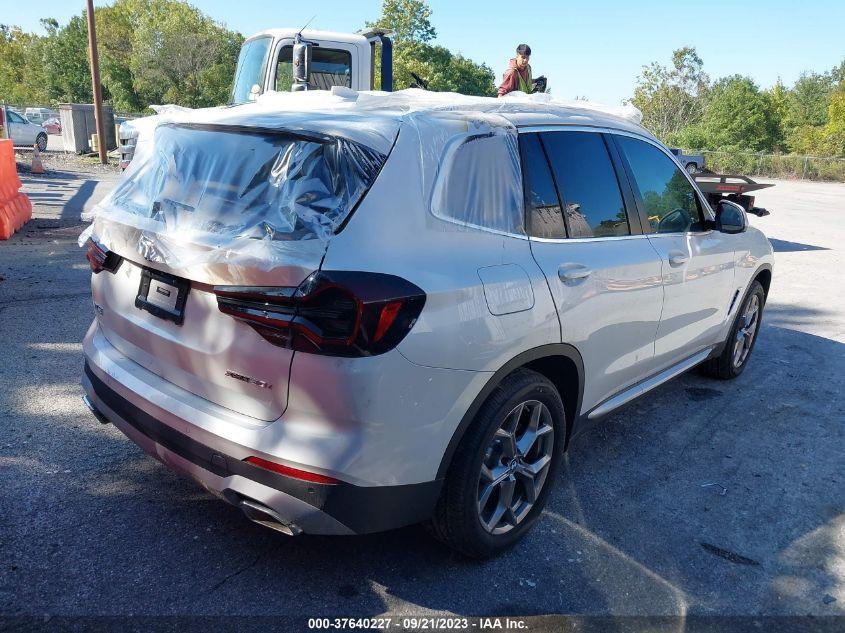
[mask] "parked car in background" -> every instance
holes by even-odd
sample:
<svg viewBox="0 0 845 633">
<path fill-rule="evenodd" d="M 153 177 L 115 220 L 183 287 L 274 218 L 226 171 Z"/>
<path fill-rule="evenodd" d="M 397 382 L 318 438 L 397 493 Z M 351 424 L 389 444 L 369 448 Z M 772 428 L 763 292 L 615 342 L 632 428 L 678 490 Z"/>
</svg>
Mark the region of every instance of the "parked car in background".
<svg viewBox="0 0 845 633">
<path fill-rule="evenodd" d="M 46 150 L 48 139 L 46 130 L 39 124 L 32 123 L 20 114 L 7 108 L 5 110 L 5 118 L 3 115 L 3 108 L 0 108 L 0 125 L 4 125 L 7 129 L 7 134 L 8 138 L 12 139 L 15 146 L 24 146 L 31 147 L 36 144 L 41 152 Z"/>
<path fill-rule="evenodd" d="M 61 133 L 62 129 L 60 120 L 57 118 L 51 118 L 44 121 L 42 125 L 47 133 L 56 135 Z"/>
<path fill-rule="evenodd" d="M 703 155 L 684 154 L 682 150 L 677 148 L 669 148 L 670 152 L 675 156 L 678 161 L 689 174 L 694 174 L 704 169 L 705 160 Z"/>
<path fill-rule="evenodd" d="M 46 120 L 51 119 L 58 118 L 58 114 L 56 111 L 46 108 L 34 107 L 32 108 L 26 108 L 24 112 L 24 117 L 32 123 L 39 124 L 43 124 Z"/>
</svg>

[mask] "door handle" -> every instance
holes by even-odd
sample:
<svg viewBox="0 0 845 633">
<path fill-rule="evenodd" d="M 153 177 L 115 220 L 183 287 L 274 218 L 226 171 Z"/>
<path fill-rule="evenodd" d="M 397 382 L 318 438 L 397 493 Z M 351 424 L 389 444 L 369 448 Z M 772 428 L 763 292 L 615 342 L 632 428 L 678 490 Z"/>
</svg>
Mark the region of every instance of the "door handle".
<svg viewBox="0 0 845 633">
<path fill-rule="evenodd" d="M 668 253 L 668 259 L 670 265 L 676 267 L 688 263 L 690 258 L 689 255 L 683 252 L 674 251 Z"/>
<path fill-rule="evenodd" d="M 592 270 L 581 264 L 562 264 L 558 270 L 558 276 L 563 281 L 570 281 L 588 278 L 592 274 Z"/>
</svg>

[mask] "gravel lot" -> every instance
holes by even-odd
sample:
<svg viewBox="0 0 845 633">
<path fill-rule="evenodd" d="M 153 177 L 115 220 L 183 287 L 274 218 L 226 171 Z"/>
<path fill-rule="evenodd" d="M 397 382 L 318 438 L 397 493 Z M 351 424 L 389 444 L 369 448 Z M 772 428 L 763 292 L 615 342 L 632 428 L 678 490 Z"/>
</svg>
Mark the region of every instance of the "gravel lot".
<svg viewBox="0 0 845 633">
<path fill-rule="evenodd" d="M 687 374 L 610 417 L 601 428 L 574 442 L 543 521 L 522 544 L 505 556 L 487 563 L 467 562 L 439 546 L 418 527 L 358 538 L 285 537 L 247 522 L 238 510 L 217 500 L 148 457 L 113 427 L 100 425 L 80 402 L 81 340 L 91 320 L 87 264 L 77 244 L 80 210 L 93 204 L 112 186 L 117 175 L 103 171 L 93 174 L 62 172 L 24 179 L 35 206 L 35 219 L 0 248 L 0 324 L 3 346 L 0 375 L 0 615 L 181 614 L 273 614 L 359 616 L 387 613 L 677 615 L 845 615 L 845 288 L 842 283 L 845 243 L 845 184 L 782 182 L 757 196 L 773 215 L 751 221 L 768 232 L 777 253 L 774 281 L 755 356 L 741 379 L 726 384 Z"/>
</svg>

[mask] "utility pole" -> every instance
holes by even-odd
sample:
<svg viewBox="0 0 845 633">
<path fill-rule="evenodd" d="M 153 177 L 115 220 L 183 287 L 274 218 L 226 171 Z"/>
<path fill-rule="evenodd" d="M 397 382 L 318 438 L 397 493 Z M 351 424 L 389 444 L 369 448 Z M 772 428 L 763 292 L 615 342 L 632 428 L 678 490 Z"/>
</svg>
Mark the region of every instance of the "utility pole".
<svg viewBox="0 0 845 633">
<path fill-rule="evenodd" d="M 87 0 L 87 16 L 90 62 L 94 107 L 95 121 L 98 139 L 98 146 L 100 162 L 107 165 L 106 139 L 104 131 L 104 127 L 102 107 L 102 96 L 100 80 L 99 61 L 97 47 L 93 0 Z"/>
</svg>

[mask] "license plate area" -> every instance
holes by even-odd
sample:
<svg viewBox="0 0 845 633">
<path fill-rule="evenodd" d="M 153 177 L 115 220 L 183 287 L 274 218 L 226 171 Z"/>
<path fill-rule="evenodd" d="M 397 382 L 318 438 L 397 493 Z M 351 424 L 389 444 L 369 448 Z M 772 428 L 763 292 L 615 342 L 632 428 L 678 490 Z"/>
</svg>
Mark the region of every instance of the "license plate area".
<svg viewBox="0 0 845 633">
<path fill-rule="evenodd" d="M 184 310 L 190 285 L 188 281 L 162 272 L 144 268 L 142 269 L 140 286 L 135 301 L 135 306 L 140 309 L 145 310 L 160 318 L 171 321 L 178 325 L 182 325 L 184 318 Z"/>
</svg>

